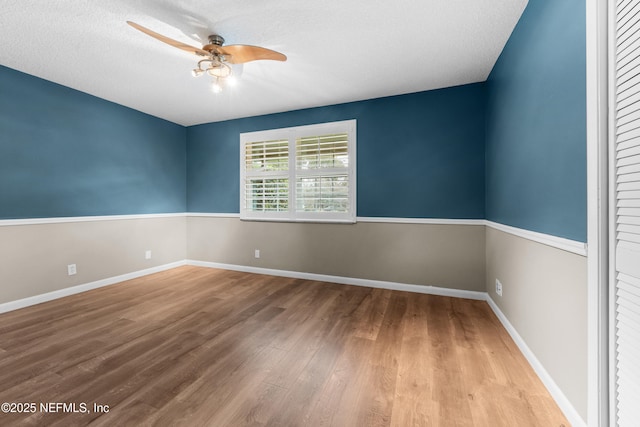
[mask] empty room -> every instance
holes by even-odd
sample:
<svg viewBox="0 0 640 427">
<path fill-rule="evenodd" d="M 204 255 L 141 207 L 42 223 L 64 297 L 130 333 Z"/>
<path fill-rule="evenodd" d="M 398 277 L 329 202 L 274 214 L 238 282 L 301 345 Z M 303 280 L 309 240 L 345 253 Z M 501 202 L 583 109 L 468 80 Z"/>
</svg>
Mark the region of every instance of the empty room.
<svg viewBox="0 0 640 427">
<path fill-rule="evenodd" d="M 636 1 L 528 0 L 262 2 L 138 0 L 40 2 L 2 1 L 0 20 L 0 425 L 371 426 L 572 426 L 638 425 L 640 345 L 640 103 L 640 6 Z"/>
</svg>

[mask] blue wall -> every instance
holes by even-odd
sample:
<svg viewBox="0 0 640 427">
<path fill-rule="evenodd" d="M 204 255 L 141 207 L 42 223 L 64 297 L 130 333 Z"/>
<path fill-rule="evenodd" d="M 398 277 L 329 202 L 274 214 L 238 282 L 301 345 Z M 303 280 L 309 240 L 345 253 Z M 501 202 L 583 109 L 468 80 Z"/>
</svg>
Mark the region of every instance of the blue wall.
<svg viewBox="0 0 640 427">
<path fill-rule="evenodd" d="M 485 190 L 484 186 L 485 84 L 475 84 L 419 93 L 207 124 L 187 128 L 187 210 L 193 212 L 239 213 L 239 159 L 240 153 L 239 134 L 245 132 L 357 118 L 357 215 L 376 217 L 458 218 L 484 218 Z"/>
<path fill-rule="evenodd" d="M 0 66 L 0 219 L 179 212 L 186 210 L 186 128 L 139 112 L 11 69 Z"/>
<path fill-rule="evenodd" d="M 550 1 L 546 0 L 531 0 L 488 79 L 486 159 L 486 213 L 489 220 L 517 227 L 586 242 L 586 52 L 585 1 L 581 0 Z"/>
<path fill-rule="evenodd" d="M 358 122 L 358 215 L 377 217 L 454 218 L 483 218 L 521 228 L 586 242 L 586 113 L 585 6 L 582 0 L 549 1 L 531 0 L 486 83 L 194 126 L 187 128 L 0 66 L 0 219 L 69 216 L 178 212 L 238 213 L 239 209 L 239 134 L 243 132 L 356 118 Z"/>
</svg>

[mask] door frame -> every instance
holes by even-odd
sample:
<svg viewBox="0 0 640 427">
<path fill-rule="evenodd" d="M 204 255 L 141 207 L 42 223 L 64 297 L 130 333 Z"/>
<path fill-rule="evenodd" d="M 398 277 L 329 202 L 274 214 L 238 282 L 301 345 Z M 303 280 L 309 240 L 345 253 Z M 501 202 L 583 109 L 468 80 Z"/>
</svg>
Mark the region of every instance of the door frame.
<svg viewBox="0 0 640 427">
<path fill-rule="evenodd" d="M 608 32 L 611 1 L 586 0 L 586 87 L 587 149 L 587 206 L 588 228 L 587 232 L 588 306 L 587 316 L 588 350 L 588 387 L 587 394 L 588 416 L 587 422 L 589 426 L 608 426 L 611 420 L 615 420 L 615 413 L 609 411 L 611 396 L 609 365 L 611 347 L 609 341 L 610 316 L 609 303 L 610 223 L 609 134 L 610 130 L 608 113 L 610 104 L 609 95 L 609 39 Z"/>
</svg>

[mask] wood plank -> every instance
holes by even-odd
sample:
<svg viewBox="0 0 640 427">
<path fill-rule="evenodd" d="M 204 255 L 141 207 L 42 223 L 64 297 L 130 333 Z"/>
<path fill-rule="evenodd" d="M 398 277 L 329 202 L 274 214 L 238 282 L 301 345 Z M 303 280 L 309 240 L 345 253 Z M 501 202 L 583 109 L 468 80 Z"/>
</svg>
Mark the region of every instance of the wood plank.
<svg viewBox="0 0 640 427">
<path fill-rule="evenodd" d="M 433 377 L 432 372 L 434 365 L 429 356 L 429 337 L 428 326 L 429 322 L 428 301 L 430 297 L 425 295 L 416 295 L 408 299 L 407 309 L 403 326 L 401 348 L 399 349 L 398 374 L 394 396 L 391 425 L 428 426 L 435 425 L 439 417 L 439 411 L 437 406 L 431 398 L 433 391 Z M 416 355 L 423 355 L 417 358 Z"/>
</svg>

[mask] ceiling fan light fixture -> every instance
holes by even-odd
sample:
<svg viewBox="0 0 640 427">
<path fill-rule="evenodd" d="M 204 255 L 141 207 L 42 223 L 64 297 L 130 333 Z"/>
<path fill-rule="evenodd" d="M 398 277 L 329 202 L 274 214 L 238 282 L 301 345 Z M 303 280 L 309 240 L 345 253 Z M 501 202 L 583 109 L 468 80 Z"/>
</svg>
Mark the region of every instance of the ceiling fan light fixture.
<svg viewBox="0 0 640 427">
<path fill-rule="evenodd" d="M 212 92 L 216 93 L 220 93 L 222 91 L 223 87 L 222 83 L 219 78 L 215 78 L 215 79 L 212 83 L 211 88 Z"/>
<path fill-rule="evenodd" d="M 230 66 L 225 63 L 221 62 L 212 62 L 210 67 L 207 69 L 207 73 L 212 76 L 219 78 L 226 78 L 232 75 L 232 71 Z"/>
<path fill-rule="evenodd" d="M 223 57 L 212 53 L 210 57 L 199 61 L 196 68 L 192 70 L 192 74 L 195 78 L 205 73 L 206 73 L 214 78 L 211 88 L 214 93 L 218 93 L 228 86 L 233 86 L 236 82 L 235 76 L 233 76 L 233 71 L 230 65 L 223 61 Z"/>
</svg>

